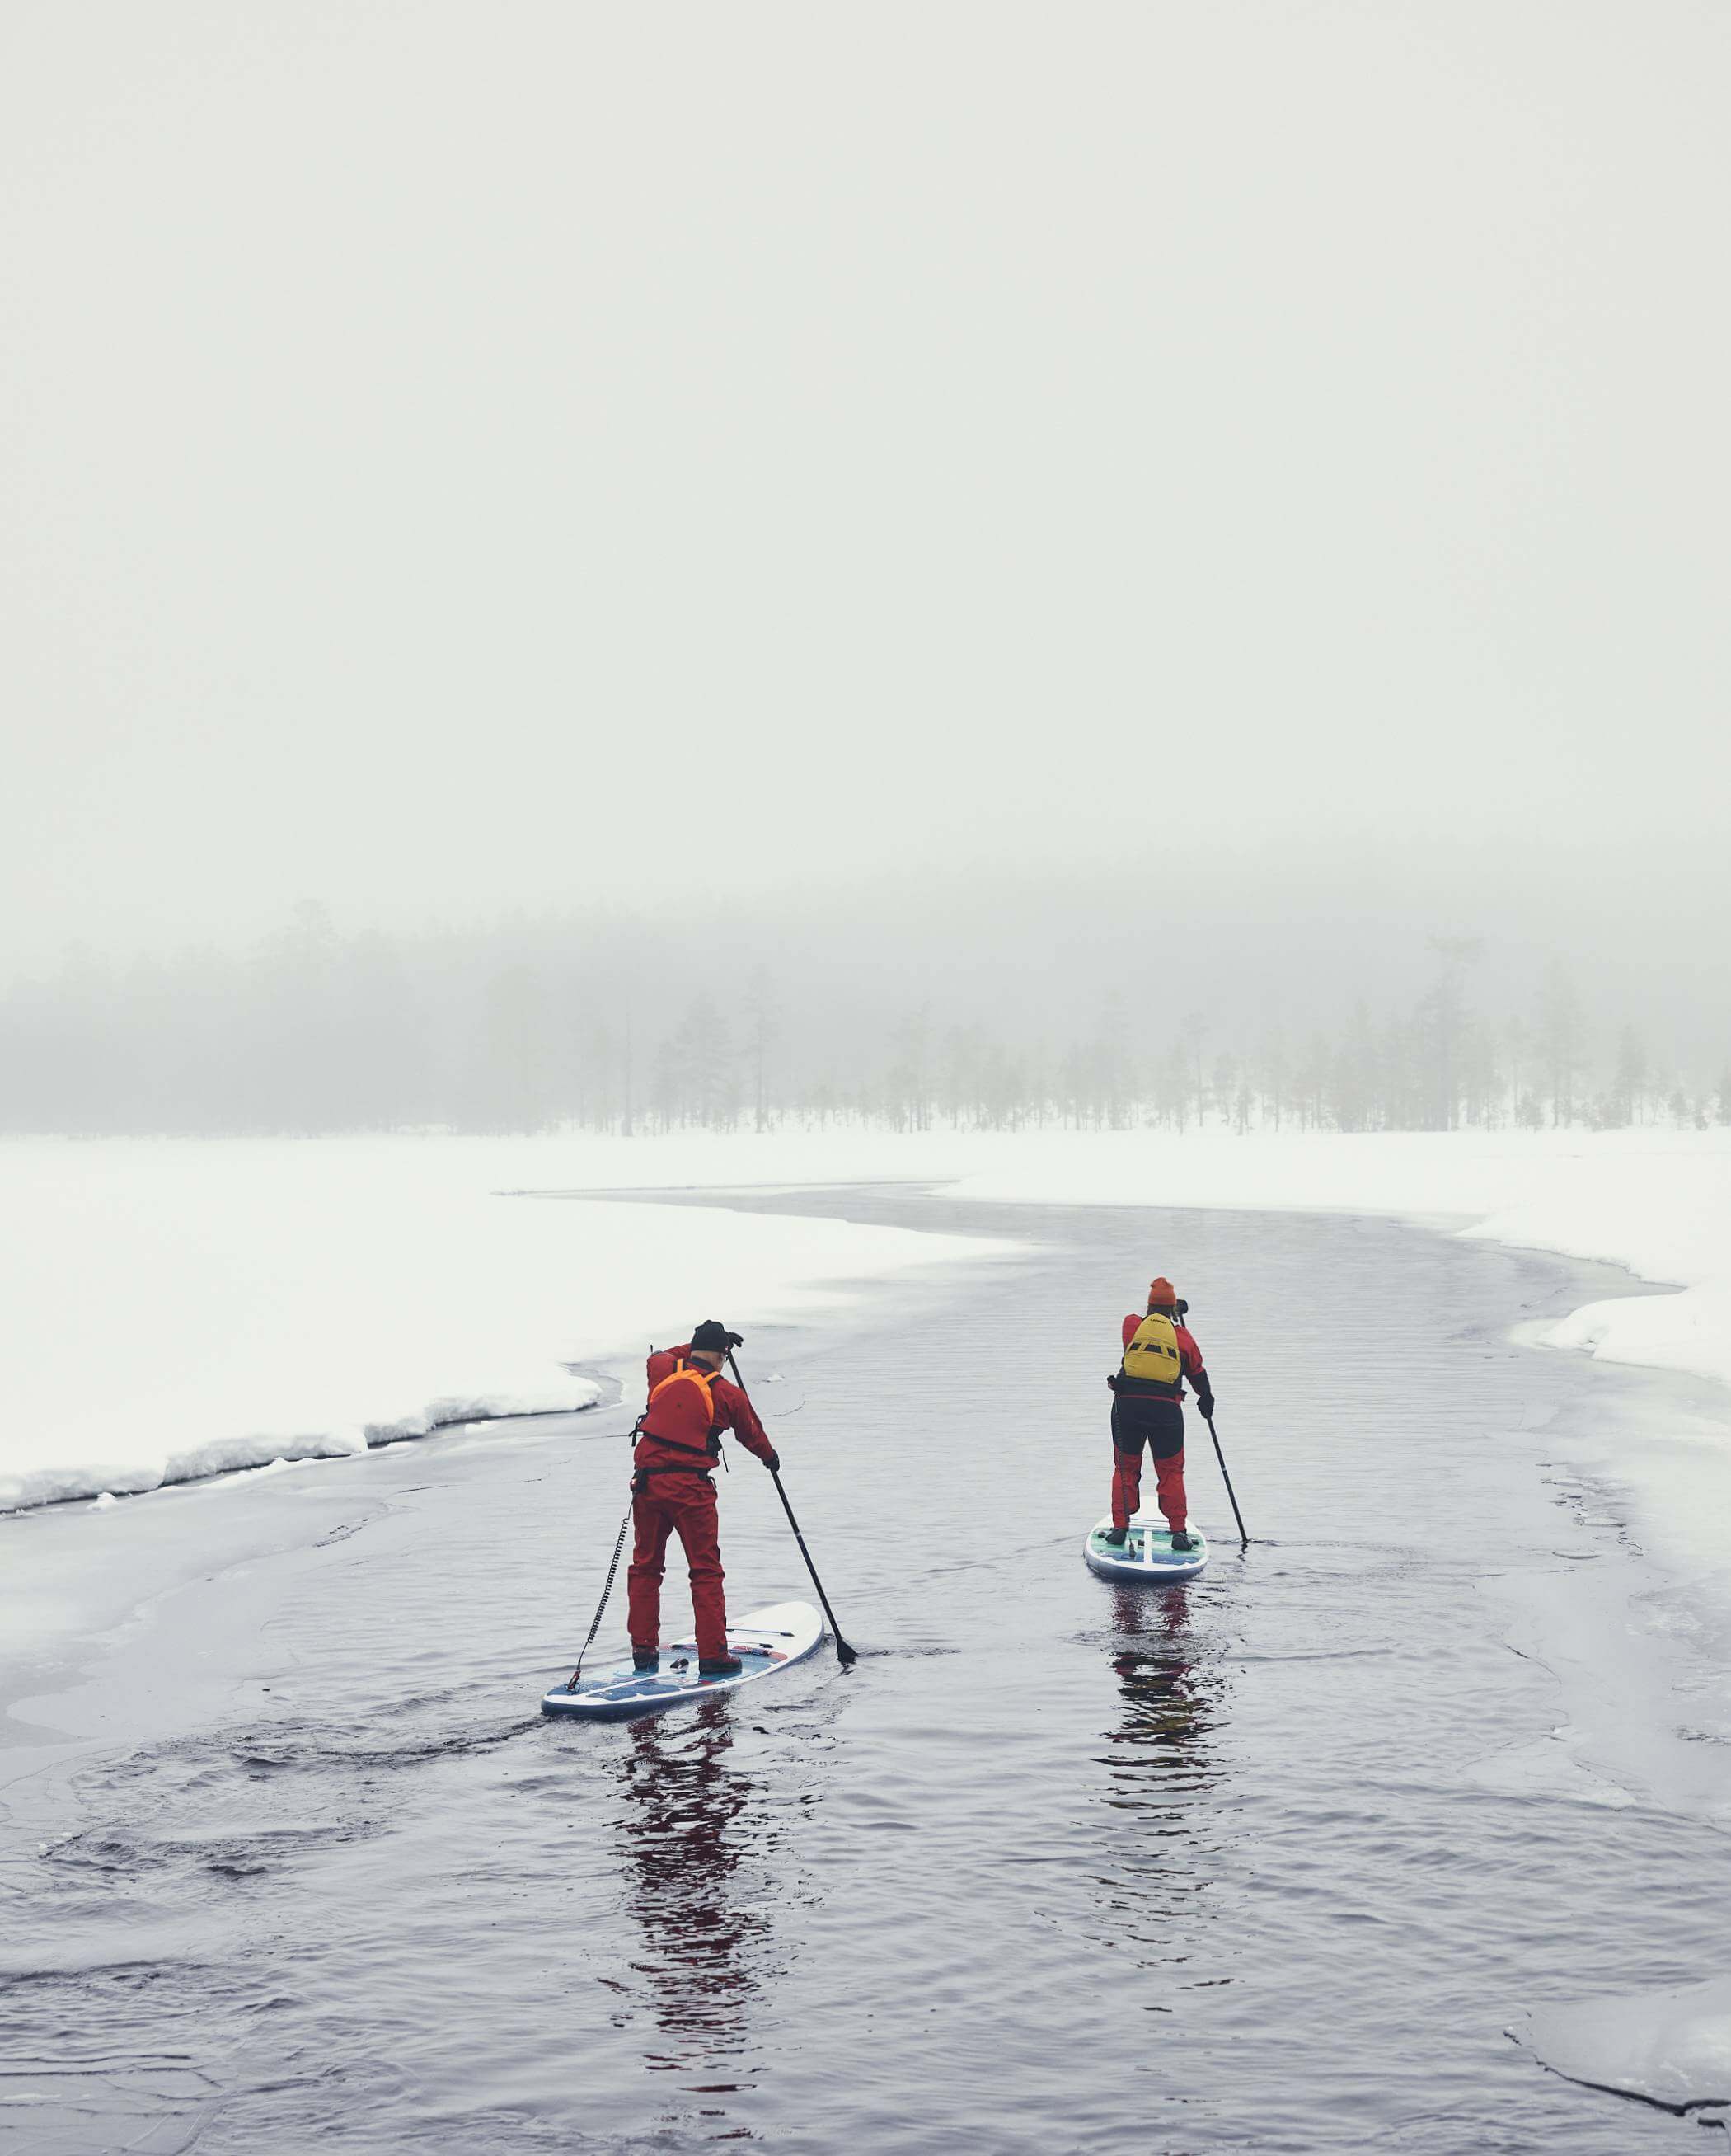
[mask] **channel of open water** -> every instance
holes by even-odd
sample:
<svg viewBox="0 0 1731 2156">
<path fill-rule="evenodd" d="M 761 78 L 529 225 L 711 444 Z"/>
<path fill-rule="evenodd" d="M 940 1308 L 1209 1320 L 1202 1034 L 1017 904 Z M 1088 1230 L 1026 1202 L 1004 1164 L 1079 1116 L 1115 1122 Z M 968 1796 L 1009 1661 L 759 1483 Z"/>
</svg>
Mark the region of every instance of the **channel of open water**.
<svg viewBox="0 0 1731 2156">
<path fill-rule="evenodd" d="M 1608 1275 L 1353 1218 L 986 1208 L 869 1190 L 729 1201 L 1025 1238 L 1027 1255 L 877 1299 L 833 1337 L 755 1331 L 749 1311 L 716 1312 L 748 1335 L 742 1359 L 842 1624 L 863 1658 L 845 1673 L 828 1654 L 737 1699 L 624 1727 L 543 1722 L 535 1703 L 585 1630 L 624 1500 L 626 1411 L 437 1439 L 356 1461 L 0 1522 L 0 1564 L 59 1617 L 30 1666 L 13 1666 L 0 1776 L 0 2145 L 37 2156 L 680 2150 L 727 2141 L 783 2151 L 1040 2152 L 1626 2151 L 1701 2146 L 1701 2123 L 1563 2081 L 1505 2032 L 1534 2006 L 1724 1973 L 1725 1751 L 1682 1727 L 1725 1671 L 1707 1630 L 1681 1626 L 1610 1485 L 1577 1464 L 1637 1431 L 1663 1381 L 1511 1343 L 1508 1328 L 1607 1291 Z M 1118 1322 L 1160 1270 L 1190 1296 L 1252 1546 L 1241 1554 L 1205 1435 L 1190 1450 L 1192 1504 L 1216 1554 L 1191 1588 L 1114 1589 L 1083 1568 L 1081 1535 L 1105 1507 Z M 733 1609 L 807 1591 L 767 1476 L 740 1453 L 720 1490 Z"/>
</svg>

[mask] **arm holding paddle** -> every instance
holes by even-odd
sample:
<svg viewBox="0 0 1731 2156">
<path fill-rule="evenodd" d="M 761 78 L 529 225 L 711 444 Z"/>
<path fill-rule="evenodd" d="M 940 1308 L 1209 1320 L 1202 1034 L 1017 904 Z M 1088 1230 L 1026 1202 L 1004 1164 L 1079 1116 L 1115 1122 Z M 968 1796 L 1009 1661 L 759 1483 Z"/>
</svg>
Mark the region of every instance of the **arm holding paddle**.
<svg viewBox="0 0 1731 2156">
<path fill-rule="evenodd" d="M 836 1645 L 837 1661 L 846 1668 L 858 1659 L 856 1652 L 842 1635 L 797 1522 L 780 1479 L 779 1456 L 764 1436 L 764 1450 L 753 1446 L 771 1471 L 781 1502 L 816 1590 Z M 745 1393 L 736 1360 L 730 1348 L 726 1357 L 738 1394 L 760 1437 L 764 1435 Z"/>
<path fill-rule="evenodd" d="M 738 1378 L 737 1366 L 730 1348 L 727 1361 L 735 1375 L 733 1383 L 718 1375 L 710 1383 L 717 1424 L 730 1430 L 740 1444 L 772 1472 L 780 1468 L 779 1457 Z M 739 1336 L 730 1336 L 737 1344 Z"/>
</svg>

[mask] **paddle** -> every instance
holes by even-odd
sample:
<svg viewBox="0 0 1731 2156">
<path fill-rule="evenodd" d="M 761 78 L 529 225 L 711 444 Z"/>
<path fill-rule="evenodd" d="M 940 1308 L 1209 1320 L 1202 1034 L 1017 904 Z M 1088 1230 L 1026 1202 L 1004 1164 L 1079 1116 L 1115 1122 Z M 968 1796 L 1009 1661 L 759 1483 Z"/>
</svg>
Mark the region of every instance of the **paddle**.
<svg viewBox="0 0 1731 2156">
<path fill-rule="evenodd" d="M 842 1636 L 776 1469 L 771 1469 L 773 1481 L 817 1592 L 835 1643 L 838 1662 L 845 1668 L 858 1661 L 858 1655 Z M 727 1359 L 734 1380 L 743 1394 L 745 1390 L 735 1358 L 730 1349 Z"/>
<path fill-rule="evenodd" d="M 1208 1427 L 1241 1537 L 1241 1548 L 1247 1548 L 1249 1540 L 1237 1501 L 1211 1414 L 1205 1414 L 1205 1419 Z M 1186 1317 L 1190 1306 L 1186 1300 L 1180 1299 L 1175 1306 L 1180 1323 Z"/>
<path fill-rule="evenodd" d="M 1247 1549 L 1249 1540 L 1235 1496 L 1216 1432 L 1211 1416 L 1204 1416 L 1208 1426 L 1241 1537 L 1241 1547 Z"/>
</svg>

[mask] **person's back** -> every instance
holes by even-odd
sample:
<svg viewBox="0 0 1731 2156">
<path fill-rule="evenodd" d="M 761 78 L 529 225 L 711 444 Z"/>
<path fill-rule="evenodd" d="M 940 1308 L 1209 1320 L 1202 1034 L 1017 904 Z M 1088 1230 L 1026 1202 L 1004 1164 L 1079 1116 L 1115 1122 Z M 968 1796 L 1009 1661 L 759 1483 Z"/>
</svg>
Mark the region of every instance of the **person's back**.
<svg viewBox="0 0 1731 2156">
<path fill-rule="evenodd" d="M 1158 1506 L 1169 1523 L 1174 1548 L 1190 1549 L 1183 1468 L 1185 1381 L 1189 1380 L 1204 1416 L 1211 1416 L 1214 1404 L 1211 1388 L 1198 1344 L 1181 1318 L 1178 1299 L 1170 1281 L 1160 1276 L 1150 1285 L 1147 1309 L 1123 1317 L 1121 1330 L 1123 1356 L 1119 1373 L 1109 1380 L 1114 1394 L 1111 1422 L 1114 1456 L 1111 1527 L 1105 1539 L 1122 1545 L 1130 1520 L 1140 1508 L 1141 1454 L 1145 1443 L 1155 1462 Z"/>
<path fill-rule="evenodd" d="M 1169 1314 L 1180 1361 L 1180 1378 L 1188 1378 L 1199 1393 L 1206 1388 L 1196 1383 L 1199 1378 L 1206 1378 L 1201 1352 L 1195 1337 L 1179 1313 L 1175 1301 Z M 1123 1347 L 1127 1349 L 1138 1330 L 1145 1324 L 1148 1313 L 1127 1313 L 1122 1322 L 1121 1336 Z M 1174 1397 L 1183 1399 L 1181 1387 Z"/>
<path fill-rule="evenodd" d="M 640 1466 L 675 1466 L 675 1454 L 693 1453 L 712 1463 L 720 1456 L 720 1430 L 731 1425 L 734 1390 L 699 1351 L 700 1359 L 694 1361 L 689 1342 L 677 1348 L 651 1353 L 647 1363 L 648 1392 L 643 1415 L 639 1419 L 634 1463 Z"/>
</svg>

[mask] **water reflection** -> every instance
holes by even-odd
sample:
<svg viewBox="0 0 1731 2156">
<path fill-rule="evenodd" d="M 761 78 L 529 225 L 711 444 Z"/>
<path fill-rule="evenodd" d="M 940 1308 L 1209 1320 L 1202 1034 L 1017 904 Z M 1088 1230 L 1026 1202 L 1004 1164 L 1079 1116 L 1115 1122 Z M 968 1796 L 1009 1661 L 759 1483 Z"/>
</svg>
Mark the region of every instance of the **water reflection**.
<svg viewBox="0 0 1731 2156">
<path fill-rule="evenodd" d="M 763 1792 L 756 1779 L 728 1763 L 735 1739 L 726 1702 L 706 1702 L 675 1732 L 650 1721 L 632 1725 L 630 1747 L 617 1761 L 624 1796 L 617 1822 L 626 1857 L 626 1903 L 642 1929 L 643 1947 L 632 1971 L 648 1989 L 662 2041 L 643 2055 L 650 2071 L 679 2072 L 702 2068 L 703 2079 L 685 2084 L 694 2094 L 734 2095 L 751 2086 L 750 2011 L 761 1985 L 771 1928 L 767 1883 L 741 1874 L 766 1844 Z"/>
<path fill-rule="evenodd" d="M 1114 1591 L 1112 1623 L 1116 1642 L 1112 1661 L 1124 1712 L 1116 1727 L 1107 1732 L 1109 1743 L 1123 1748 L 1106 1763 L 1113 1775 L 1112 1803 L 1139 1807 L 1166 1803 L 1178 1789 L 1196 1795 L 1207 1787 L 1207 1738 L 1221 1707 L 1218 1681 L 1199 1658 L 1192 1625 L 1189 1587 L 1181 1584 L 1158 1590 L 1122 1586 Z"/>
<path fill-rule="evenodd" d="M 1210 1795 L 1218 1777 L 1211 1739 L 1224 1710 L 1224 1671 L 1203 1646 L 1194 1627 L 1191 1589 L 1180 1584 L 1159 1590 L 1121 1587 L 1114 1593 L 1111 1666 L 1118 1684 L 1119 1710 L 1115 1724 L 1105 1732 L 1107 1785 L 1104 1799 L 1111 1824 L 1103 1877 L 1111 1931 L 1105 1943 L 1119 1947 L 1134 1943 L 1140 1965 L 1187 1960 L 1193 1948 L 1165 1938 L 1160 1929 L 1145 1935 L 1134 1912 L 1196 1907 L 1193 1897 L 1207 1881 L 1198 1845 L 1210 1841 L 1214 1830 Z"/>
</svg>

